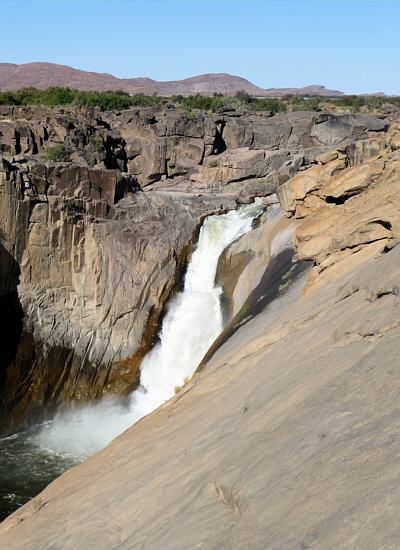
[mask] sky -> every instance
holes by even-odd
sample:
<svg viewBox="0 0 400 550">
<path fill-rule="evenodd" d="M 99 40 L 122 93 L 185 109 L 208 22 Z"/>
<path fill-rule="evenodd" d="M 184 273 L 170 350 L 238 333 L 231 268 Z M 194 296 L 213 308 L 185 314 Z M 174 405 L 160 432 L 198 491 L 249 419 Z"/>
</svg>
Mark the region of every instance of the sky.
<svg viewBox="0 0 400 550">
<path fill-rule="evenodd" d="M 2 23 L 0 37 L 0 62 L 21 63 L 44 61 L 63 64 L 86 70 L 111 73 L 120 77 L 146 76 L 159 80 L 175 80 L 198 74 L 224 72 L 242 76 L 262 87 L 298 87 L 313 84 L 320 84 L 349 93 L 383 92 L 400 95 L 400 0 L 0 0 Z"/>
</svg>

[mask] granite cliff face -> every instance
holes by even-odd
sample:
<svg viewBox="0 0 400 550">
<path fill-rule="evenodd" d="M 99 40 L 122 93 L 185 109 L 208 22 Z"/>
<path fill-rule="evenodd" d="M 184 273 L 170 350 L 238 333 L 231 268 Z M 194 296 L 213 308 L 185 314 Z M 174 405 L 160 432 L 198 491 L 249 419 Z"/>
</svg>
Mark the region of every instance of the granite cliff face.
<svg viewBox="0 0 400 550">
<path fill-rule="evenodd" d="M 277 116 L 225 114 L 212 116 L 199 112 L 195 117 L 173 109 L 158 111 L 146 109 L 103 114 L 93 111 L 48 111 L 38 108 L 2 108 L 0 120 L 1 162 L 0 166 L 1 262 L 0 292 L 3 332 L 7 337 L 1 368 L 2 430 L 12 431 L 50 412 L 60 403 L 98 398 L 107 392 L 125 393 L 137 385 L 140 360 L 155 338 L 166 300 L 179 284 L 190 248 L 202 219 L 210 213 L 224 211 L 258 196 L 273 196 L 277 190 L 288 213 L 298 216 L 318 200 L 333 208 L 338 189 L 346 188 L 346 175 L 361 162 L 372 159 L 362 170 L 368 173 L 356 189 L 362 189 L 386 175 L 380 159 L 373 160 L 387 146 L 387 122 L 365 115 L 334 116 L 317 113 L 293 113 Z M 384 218 L 379 222 L 365 221 L 370 231 L 363 243 L 390 238 L 393 224 Z M 318 182 L 300 198 L 291 198 L 293 178 L 317 178 Z M 340 173 L 343 181 L 331 192 L 321 185 Z M 321 264 L 326 258 L 298 248 L 302 257 L 315 259 Z M 341 190 L 336 202 L 349 192 Z M 63 162 L 50 160 L 61 154 Z"/>
<path fill-rule="evenodd" d="M 400 317 L 399 313 L 400 263 L 400 134 L 398 122 L 384 132 L 376 128 L 383 122 L 369 120 L 369 130 L 358 124 L 357 139 L 342 137 L 349 120 L 326 120 L 326 126 L 311 129 L 331 147 L 319 153 L 276 190 L 288 219 L 274 221 L 291 229 L 298 258 L 310 261 L 310 269 L 290 284 L 287 277 L 274 301 L 225 341 L 186 387 L 170 401 L 125 432 L 102 451 L 59 478 L 34 499 L 7 519 L 0 527 L 0 544 L 12 550 L 89 547 L 103 548 L 185 550 L 189 548 L 279 550 L 344 548 L 393 549 L 398 547 L 400 490 L 398 484 L 400 443 L 398 423 Z M 229 282 L 234 310 L 241 307 L 244 284 L 243 275 L 257 284 L 261 262 L 268 262 L 272 240 L 271 227 L 263 218 L 260 225 L 238 242 L 232 244 L 222 257 L 219 277 L 234 272 Z M 340 144 L 329 137 L 328 127 L 341 139 Z"/>
<path fill-rule="evenodd" d="M 130 192 L 116 203 L 100 198 L 120 186 L 115 173 L 82 169 L 77 176 L 75 168 L 62 170 L 65 185 L 56 177 L 50 179 L 48 188 L 41 198 L 33 198 L 21 191 L 22 195 L 18 198 L 18 178 L 22 175 L 3 160 L 1 214 L 6 223 L 1 247 L 9 261 L 9 267 L 2 293 L 11 303 L 9 308 L 23 314 L 24 322 L 17 351 L 3 367 L 2 408 L 10 413 L 3 418 L 8 431 L 19 426 L 29 412 L 29 423 L 36 414 L 46 413 L 46 407 L 70 400 L 85 400 L 98 397 L 109 391 L 122 393 L 130 390 L 137 384 L 140 359 L 153 341 L 165 301 L 179 283 L 191 242 L 204 215 L 234 206 L 234 201 L 223 198 L 192 201 L 191 197 L 180 201 L 158 193 L 147 194 Z M 7 326 L 9 314 L 3 309 L 3 324 Z"/>
</svg>

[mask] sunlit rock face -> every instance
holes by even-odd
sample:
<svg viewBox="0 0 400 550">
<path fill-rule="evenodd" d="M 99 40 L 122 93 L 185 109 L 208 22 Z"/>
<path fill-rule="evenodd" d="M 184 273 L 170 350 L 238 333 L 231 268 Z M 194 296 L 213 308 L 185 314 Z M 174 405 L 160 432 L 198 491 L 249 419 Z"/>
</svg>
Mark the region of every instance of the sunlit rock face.
<svg viewBox="0 0 400 550">
<path fill-rule="evenodd" d="M 278 192 L 287 217 L 298 220 L 298 227 L 295 234 L 295 243 L 300 259 L 315 261 L 315 266 L 307 288 L 309 290 L 334 280 L 364 262 L 392 248 L 396 243 L 400 233 L 399 200 L 400 147 L 396 140 L 398 133 L 398 126 L 394 124 L 384 141 L 379 141 L 379 146 L 370 140 L 358 141 L 343 153 L 334 148 L 329 155 L 317 157 L 318 164 L 300 173 L 281 186 Z M 362 162 L 355 165 L 355 159 Z"/>
</svg>

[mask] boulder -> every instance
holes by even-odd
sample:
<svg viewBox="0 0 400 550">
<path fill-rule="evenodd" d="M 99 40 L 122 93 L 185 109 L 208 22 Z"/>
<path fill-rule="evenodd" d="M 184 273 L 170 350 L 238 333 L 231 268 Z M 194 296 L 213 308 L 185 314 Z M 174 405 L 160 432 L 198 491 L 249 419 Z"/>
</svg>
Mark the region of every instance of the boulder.
<svg viewBox="0 0 400 550">
<path fill-rule="evenodd" d="M 369 137 L 369 132 L 386 132 L 389 126 L 387 122 L 372 116 L 363 114 L 350 114 L 341 116 L 329 115 L 321 115 L 314 125 L 311 131 L 311 136 L 323 145 L 341 144 L 350 138 L 365 139 Z"/>
<path fill-rule="evenodd" d="M 337 173 L 346 168 L 346 157 L 342 154 L 340 157 L 326 164 L 316 165 L 298 174 L 279 187 L 278 194 L 283 209 L 289 212 L 294 212 L 296 208 L 296 202 L 304 200 L 308 194 L 319 189 Z"/>
<path fill-rule="evenodd" d="M 228 117 L 223 129 L 223 138 L 226 146 L 229 150 L 242 148 L 251 146 L 253 139 L 253 133 L 252 124 L 249 124 L 245 118 L 239 117 Z"/>
<path fill-rule="evenodd" d="M 288 141 L 292 131 L 292 125 L 286 115 L 278 115 L 268 118 L 255 118 L 252 125 L 253 133 L 253 139 L 250 148 L 254 150 L 265 149 L 272 150 L 285 149 L 288 145 Z"/>
<path fill-rule="evenodd" d="M 356 195 L 372 184 L 377 181 L 378 177 L 382 174 L 384 167 L 383 161 L 375 161 L 364 165 L 351 167 L 343 171 L 333 178 L 325 185 L 320 190 L 319 194 L 323 199 L 332 198 L 338 199 L 340 198 L 344 199 L 350 196 Z"/>
<path fill-rule="evenodd" d="M 169 177 L 178 175 L 179 174 L 186 174 L 202 163 L 205 151 L 205 145 L 203 139 L 186 137 L 178 138 L 175 137 L 169 140 L 169 146 L 170 150 L 168 154 L 167 171 Z"/>
<path fill-rule="evenodd" d="M 380 155 L 383 150 L 385 146 L 385 142 L 383 139 L 371 138 L 373 139 L 359 140 L 354 142 L 350 144 L 346 147 L 346 154 L 349 160 L 349 165 L 355 165 L 364 163 Z"/>
<path fill-rule="evenodd" d="M 315 162 L 319 164 L 327 164 L 327 163 L 337 159 L 340 153 L 336 150 L 331 150 L 327 152 L 325 152 L 320 154 L 315 157 Z"/>
</svg>

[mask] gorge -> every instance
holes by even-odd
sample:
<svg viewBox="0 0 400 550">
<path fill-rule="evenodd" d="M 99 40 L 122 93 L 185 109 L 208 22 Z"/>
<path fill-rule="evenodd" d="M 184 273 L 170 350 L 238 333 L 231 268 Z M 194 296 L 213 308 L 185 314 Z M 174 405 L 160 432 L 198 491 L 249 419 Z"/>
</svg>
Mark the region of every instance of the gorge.
<svg viewBox="0 0 400 550">
<path fill-rule="evenodd" d="M 221 289 L 214 284 L 219 256 L 228 244 L 250 230 L 254 219 L 262 213 L 262 204 L 259 200 L 255 205 L 243 206 L 237 211 L 232 211 L 227 214 L 206 218 L 201 229 L 198 243 L 188 266 L 183 290 L 173 300 L 163 321 L 159 342 L 145 357 L 141 366 L 140 387 L 130 395 L 128 404 L 108 399 L 97 404 L 58 414 L 53 420 L 0 440 L 0 488 L 2 513 L 7 514 L 33 496 L 63 471 L 105 446 L 115 437 L 170 398 L 193 374 L 209 346 L 223 329 L 220 301 Z"/>
<path fill-rule="evenodd" d="M 400 131 L 398 123 L 364 113 L 296 112 L 276 115 L 229 112 L 215 115 L 146 108 L 104 113 L 88 109 L 47 110 L 37 107 L 0 108 L 1 165 L 0 178 L 1 249 L 0 284 L 2 334 L 7 335 L 1 360 L 1 431 L 12 453 L 24 452 L 20 430 L 24 431 L 29 450 L 38 445 L 58 456 L 46 481 L 127 429 L 106 448 L 63 475 L 0 525 L 0 544 L 11 549 L 98 547 L 103 548 L 234 548 L 284 548 L 346 547 L 347 540 L 356 540 L 360 547 L 389 547 L 396 539 L 394 516 L 396 465 L 391 462 L 398 446 L 395 427 L 399 324 L 398 316 Z M 48 151 L 62 144 L 68 159 L 50 161 Z M 379 509 L 378 513 L 365 526 L 364 515 Z M 173 534 L 167 526 L 177 516 Z M 352 522 L 343 522 L 343 508 Z"/>
<path fill-rule="evenodd" d="M 128 405 L 119 407 L 114 403 L 101 402 L 98 406 L 80 409 L 75 412 L 60 415 L 40 434 L 39 439 L 41 445 L 56 452 L 76 454 L 83 457 L 103 447 L 119 434 L 172 397 L 192 376 L 207 350 L 223 329 L 220 295 L 221 289 L 214 283 L 219 255 L 228 244 L 251 229 L 252 220 L 262 212 L 262 205 L 249 205 L 222 215 L 216 215 L 206 218 L 200 232 L 198 244 L 194 251 L 185 276 L 184 289 L 175 296 L 167 307 L 167 312 L 163 320 L 158 342 L 144 358 L 141 365 L 140 385 L 129 397 Z"/>
</svg>

